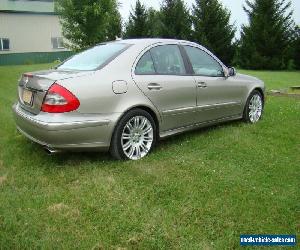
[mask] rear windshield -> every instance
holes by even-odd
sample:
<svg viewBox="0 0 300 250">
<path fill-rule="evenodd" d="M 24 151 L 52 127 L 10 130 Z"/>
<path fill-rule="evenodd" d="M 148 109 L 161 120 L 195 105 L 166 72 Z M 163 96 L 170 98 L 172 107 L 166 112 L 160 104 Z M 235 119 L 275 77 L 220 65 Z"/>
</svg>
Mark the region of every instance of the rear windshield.
<svg viewBox="0 0 300 250">
<path fill-rule="evenodd" d="M 59 66 L 58 65 L 57 69 L 62 70 L 95 70 L 109 61 L 118 55 L 123 51 L 127 49 L 129 45 L 128 44 L 114 43 L 109 43 L 105 44 L 102 44 L 82 52 L 72 57 Z"/>
</svg>

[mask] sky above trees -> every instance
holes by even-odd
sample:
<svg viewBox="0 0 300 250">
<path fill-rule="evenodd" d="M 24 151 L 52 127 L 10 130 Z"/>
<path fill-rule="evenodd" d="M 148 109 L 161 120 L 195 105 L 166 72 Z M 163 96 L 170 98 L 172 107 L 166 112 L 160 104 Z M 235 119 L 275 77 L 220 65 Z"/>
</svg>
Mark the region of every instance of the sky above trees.
<svg viewBox="0 0 300 250">
<path fill-rule="evenodd" d="M 236 22 L 236 25 L 238 29 L 238 31 L 240 31 L 240 26 L 243 24 L 247 23 L 248 19 L 246 14 L 243 10 L 243 5 L 245 4 L 245 0 L 221 0 L 225 7 L 229 9 L 232 13 L 231 17 L 231 21 L 232 23 Z M 131 11 L 131 6 L 135 6 L 135 4 L 136 0 L 119 0 L 120 5 L 121 4 L 120 8 L 120 12 L 124 20 L 128 20 L 130 9 Z M 300 24 L 300 0 L 291 0 L 294 13 L 294 19 L 297 24 Z M 158 10 L 162 1 L 163 0 L 142 0 L 140 1 L 146 5 L 144 6 L 151 7 L 152 7 Z M 193 2 L 194 4 L 194 0 L 186 0 L 185 1 L 190 8 Z M 239 38 L 239 32 L 235 33 Z"/>
</svg>

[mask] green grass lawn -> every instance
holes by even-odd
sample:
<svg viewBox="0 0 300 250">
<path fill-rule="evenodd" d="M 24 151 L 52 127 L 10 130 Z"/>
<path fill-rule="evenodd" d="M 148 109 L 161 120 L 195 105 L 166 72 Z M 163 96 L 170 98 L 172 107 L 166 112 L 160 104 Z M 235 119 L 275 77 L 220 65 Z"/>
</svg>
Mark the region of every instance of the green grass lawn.
<svg viewBox="0 0 300 250">
<path fill-rule="evenodd" d="M 45 68 L 51 65 L 0 67 L 0 249 L 25 249 L 32 248 L 53 249 L 181 249 L 234 249 L 239 247 L 239 234 L 299 234 L 300 140 L 300 99 L 283 97 L 268 97 L 263 121 L 253 125 L 248 125 L 238 121 L 180 135 L 161 142 L 150 156 L 138 162 L 115 162 L 108 154 L 94 153 L 70 153 L 52 156 L 47 156 L 40 147 L 27 140 L 16 131 L 10 107 L 16 99 L 16 82 L 22 72 Z M 300 84 L 300 72 L 261 72 L 243 71 L 265 80 L 268 89 Z"/>
<path fill-rule="evenodd" d="M 300 86 L 300 71 L 294 71 L 290 72 L 286 71 L 271 71 L 273 72 L 267 71 L 260 71 L 242 70 L 238 70 L 238 72 L 255 76 L 265 81 L 267 89 L 267 90 L 278 89 L 276 90 L 283 89 L 293 86 Z"/>
</svg>

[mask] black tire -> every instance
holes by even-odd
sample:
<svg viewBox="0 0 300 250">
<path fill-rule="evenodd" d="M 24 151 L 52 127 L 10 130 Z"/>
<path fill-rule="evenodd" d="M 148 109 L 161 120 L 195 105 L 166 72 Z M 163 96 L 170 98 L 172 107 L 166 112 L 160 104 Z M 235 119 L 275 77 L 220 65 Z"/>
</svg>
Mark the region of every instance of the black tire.
<svg viewBox="0 0 300 250">
<path fill-rule="evenodd" d="M 150 121 L 153 131 L 153 139 L 151 147 L 147 154 L 148 155 L 151 151 L 155 145 L 157 140 L 157 128 L 155 122 L 153 118 L 149 113 L 144 110 L 140 109 L 133 109 L 124 114 L 123 116 L 119 121 L 116 126 L 114 132 L 112 136 L 110 148 L 110 153 L 115 159 L 120 160 L 131 160 L 125 154 L 122 147 L 122 143 L 121 141 L 122 135 L 124 128 L 128 122 L 129 121 L 134 117 L 138 116 L 142 116 L 146 118 Z"/>
<path fill-rule="evenodd" d="M 262 117 L 264 109 L 264 99 L 262 95 L 258 90 L 254 90 L 249 96 L 248 98 L 244 109 L 243 120 L 248 123 L 255 123 L 259 121 Z M 260 97 L 262 104 L 262 108 L 261 113 L 258 120 L 254 122 L 250 120 L 250 105 L 251 99 L 256 95 L 258 95 Z"/>
</svg>

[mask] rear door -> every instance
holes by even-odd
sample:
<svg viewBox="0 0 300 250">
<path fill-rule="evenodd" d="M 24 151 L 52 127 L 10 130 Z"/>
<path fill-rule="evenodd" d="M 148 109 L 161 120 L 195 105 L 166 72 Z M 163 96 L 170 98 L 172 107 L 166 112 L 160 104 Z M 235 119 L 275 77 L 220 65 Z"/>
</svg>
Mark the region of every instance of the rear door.
<svg viewBox="0 0 300 250">
<path fill-rule="evenodd" d="M 195 120 L 193 114 L 196 107 L 196 86 L 193 77 L 188 75 L 185 63 L 178 45 L 176 44 L 171 44 L 167 45 L 160 45 L 152 48 L 145 53 L 140 59 L 136 66 L 133 76 L 134 80 L 141 90 L 147 96 L 160 112 L 162 115 L 163 121 L 161 129 L 162 131 L 166 131 L 194 124 Z"/>
<path fill-rule="evenodd" d="M 197 107 L 196 118 L 198 123 L 220 119 L 237 115 L 241 113 L 241 104 L 242 88 L 241 84 L 236 81 L 231 77 L 225 77 L 223 67 L 209 52 L 196 47 L 184 45 L 184 48 L 191 64 L 197 88 Z"/>
</svg>

